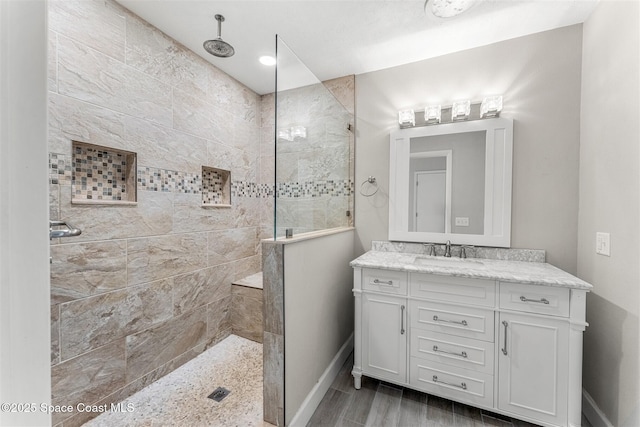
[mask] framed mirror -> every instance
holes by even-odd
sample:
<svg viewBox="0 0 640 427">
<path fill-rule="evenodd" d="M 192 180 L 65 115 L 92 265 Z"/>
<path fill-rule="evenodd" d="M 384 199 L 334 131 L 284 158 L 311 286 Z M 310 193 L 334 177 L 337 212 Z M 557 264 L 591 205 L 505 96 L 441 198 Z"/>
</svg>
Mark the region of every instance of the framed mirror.
<svg viewBox="0 0 640 427">
<path fill-rule="evenodd" d="M 510 247 L 512 170 L 513 132 L 513 120 L 502 118 L 494 118 L 403 129 L 392 132 L 390 136 L 390 167 L 389 240 L 415 242 L 445 243 L 448 239 L 454 244 L 500 247 Z"/>
</svg>

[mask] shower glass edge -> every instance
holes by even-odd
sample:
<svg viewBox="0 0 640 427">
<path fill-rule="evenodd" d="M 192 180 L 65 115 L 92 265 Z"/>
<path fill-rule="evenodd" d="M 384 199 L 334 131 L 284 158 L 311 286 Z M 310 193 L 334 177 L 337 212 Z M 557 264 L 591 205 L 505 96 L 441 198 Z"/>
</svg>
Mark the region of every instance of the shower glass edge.
<svg viewBox="0 0 640 427">
<path fill-rule="evenodd" d="M 275 143 L 274 186 L 274 217 L 273 230 L 274 240 L 286 235 L 286 229 L 292 229 L 293 235 L 308 232 L 353 225 L 353 167 L 352 163 L 353 135 L 353 115 L 336 98 L 333 94 L 306 66 L 280 37 L 276 35 L 276 65 L 274 139 Z"/>
</svg>

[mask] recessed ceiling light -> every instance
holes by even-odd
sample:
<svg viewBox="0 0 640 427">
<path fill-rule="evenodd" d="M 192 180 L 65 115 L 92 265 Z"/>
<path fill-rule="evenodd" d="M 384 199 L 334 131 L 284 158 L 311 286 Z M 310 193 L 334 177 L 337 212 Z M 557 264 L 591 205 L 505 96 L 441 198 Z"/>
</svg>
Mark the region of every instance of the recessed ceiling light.
<svg viewBox="0 0 640 427">
<path fill-rule="evenodd" d="M 450 18 L 458 15 L 466 11 L 479 1 L 477 0 L 425 0 L 425 11 L 428 13 L 440 18 Z"/>
<path fill-rule="evenodd" d="M 261 56 L 259 59 L 260 62 L 264 65 L 268 66 L 272 66 L 276 64 L 276 60 L 274 57 L 270 56 Z"/>
</svg>

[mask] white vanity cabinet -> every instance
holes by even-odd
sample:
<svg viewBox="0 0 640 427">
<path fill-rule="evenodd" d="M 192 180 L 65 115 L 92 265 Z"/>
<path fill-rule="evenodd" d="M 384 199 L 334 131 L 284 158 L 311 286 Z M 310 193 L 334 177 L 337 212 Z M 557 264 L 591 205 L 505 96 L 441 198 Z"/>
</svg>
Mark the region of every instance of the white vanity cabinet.
<svg viewBox="0 0 640 427">
<path fill-rule="evenodd" d="M 407 346 L 407 275 L 403 272 L 368 269 L 364 269 L 362 273 L 362 289 L 366 290 L 361 295 L 360 303 L 361 317 L 362 358 L 362 365 L 366 375 L 399 383 L 406 383 L 407 377 L 407 367 L 406 362 Z"/>
<path fill-rule="evenodd" d="M 579 426 L 581 416 L 582 333 L 585 327 L 585 289 L 505 282 L 484 278 L 468 278 L 409 271 L 355 267 L 354 272 L 355 320 L 354 379 L 355 387 L 360 388 L 362 374 L 368 376 L 545 426 Z"/>
</svg>

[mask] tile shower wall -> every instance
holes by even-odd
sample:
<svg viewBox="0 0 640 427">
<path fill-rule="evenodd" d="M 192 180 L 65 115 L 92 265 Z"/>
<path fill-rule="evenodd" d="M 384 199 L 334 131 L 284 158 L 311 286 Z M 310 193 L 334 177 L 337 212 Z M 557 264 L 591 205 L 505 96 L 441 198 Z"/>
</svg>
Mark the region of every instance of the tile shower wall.
<svg viewBox="0 0 640 427">
<path fill-rule="evenodd" d="M 352 225 L 353 221 L 353 148 L 354 134 L 347 129 L 348 123 L 353 123 L 354 105 L 354 76 L 348 76 L 317 84 L 278 93 L 278 130 L 301 126 L 306 127 L 306 136 L 292 141 L 280 137 L 277 142 L 277 215 L 278 235 L 284 235 L 284 229 L 291 227 L 295 233 Z"/>
<path fill-rule="evenodd" d="M 259 164 L 273 159 L 261 156 L 260 137 L 273 138 L 273 133 L 261 132 L 261 106 L 268 102 L 111 0 L 49 1 L 49 102 L 50 218 L 68 221 L 84 231 L 80 237 L 51 241 L 52 404 L 60 405 L 116 403 L 179 366 L 230 334 L 231 282 L 261 270 L 259 239 L 270 235 L 261 232 L 261 212 L 272 218 L 273 213 L 261 207 L 273 191 L 263 177 L 270 169 Z M 71 140 L 94 144 L 137 153 L 137 204 L 131 206 L 71 205 Z M 202 165 L 231 171 L 231 208 L 202 208 Z M 88 414 L 58 414 L 53 415 L 53 424 L 81 425 Z"/>
</svg>

